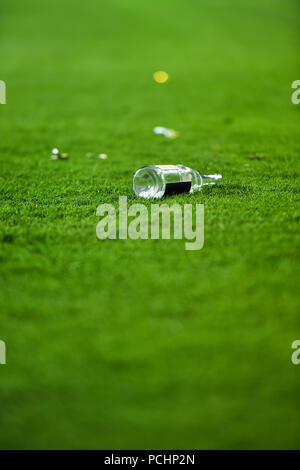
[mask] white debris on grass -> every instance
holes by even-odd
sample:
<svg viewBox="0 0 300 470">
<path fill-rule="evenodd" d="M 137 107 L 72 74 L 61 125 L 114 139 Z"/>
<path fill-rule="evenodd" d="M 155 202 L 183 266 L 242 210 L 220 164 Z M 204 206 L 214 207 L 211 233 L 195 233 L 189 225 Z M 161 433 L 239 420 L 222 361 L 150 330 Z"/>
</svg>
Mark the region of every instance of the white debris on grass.
<svg viewBox="0 0 300 470">
<path fill-rule="evenodd" d="M 68 158 L 70 156 L 66 153 L 60 153 L 60 152 L 57 148 L 53 148 L 52 151 L 52 155 L 50 157 L 51 160 L 56 160 L 60 159 L 64 160 Z"/>
<path fill-rule="evenodd" d="M 160 126 L 156 126 L 153 130 L 153 133 L 157 135 L 163 135 L 167 138 L 174 138 L 178 137 L 179 133 L 179 132 L 173 129 L 168 128 Z"/>
<path fill-rule="evenodd" d="M 103 153 L 98 154 L 94 153 L 88 153 L 87 152 L 86 157 L 91 158 L 98 158 L 104 160 L 108 158 L 107 154 Z"/>
</svg>

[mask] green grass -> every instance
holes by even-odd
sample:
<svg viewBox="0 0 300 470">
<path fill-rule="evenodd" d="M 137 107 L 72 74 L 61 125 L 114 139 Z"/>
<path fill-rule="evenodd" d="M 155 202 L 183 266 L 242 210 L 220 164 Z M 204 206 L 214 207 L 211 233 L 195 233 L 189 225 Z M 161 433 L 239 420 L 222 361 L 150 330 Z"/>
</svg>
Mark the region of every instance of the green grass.
<svg viewBox="0 0 300 470">
<path fill-rule="evenodd" d="M 0 105 L 0 258 L 1 262 L 0 337 L 7 345 L 7 365 L 0 366 L 0 448 L 147 448 L 223 448 L 299 448 L 300 422 L 299 387 L 300 367 L 291 363 L 291 343 L 300 337 L 299 306 L 299 196 L 299 106 L 291 105 L 291 82 L 300 78 L 299 55 L 299 9 L 296 0 L 154 0 L 145 3 L 138 0 L 55 0 L 39 1 L 2 0 L 0 10 L 0 35 L 1 79 L 7 83 L 7 105 Z M 167 200 L 205 205 L 205 245 L 201 251 L 185 251 L 183 240 L 114 240 L 101 242 L 95 236 L 97 205 L 105 202 L 117 204 L 119 195 L 128 195 L 128 203 L 138 202 L 131 189 L 133 172 L 144 164 L 181 163 L 205 172 L 221 172 L 224 183 L 195 195 L 180 195 Z M 153 126 L 164 125 L 181 131 L 180 139 L 168 140 L 152 134 Z M 151 75 L 160 68 L 171 74 L 168 84 L 157 85 Z M 71 155 L 68 161 L 50 161 L 50 151 L 54 146 Z M 107 152 L 107 161 L 86 159 L 85 152 Z"/>
</svg>

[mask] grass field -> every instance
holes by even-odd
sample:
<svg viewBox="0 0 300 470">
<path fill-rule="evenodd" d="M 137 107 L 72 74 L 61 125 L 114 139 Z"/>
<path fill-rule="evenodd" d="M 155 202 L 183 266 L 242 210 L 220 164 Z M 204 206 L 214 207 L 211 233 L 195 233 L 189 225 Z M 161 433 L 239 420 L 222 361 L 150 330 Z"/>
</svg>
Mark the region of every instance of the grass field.
<svg viewBox="0 0 300 470">
<path fill-rule="evenodd" d="M 186 449 L 299 448 L 300 422 L 300 366 L 291 364 L 292 342 L 300 337 L 299 304 L 299 207 L 300 107 L 291 103 L 291 83 L 300 77 L 300 9 L 296 0 L 153 0 L 145 3 L 138 0 L 44 0 L 2 0 L 0 8 L 0 79 L 7 83 L 7 105 L 0 105 L 0 258 L 1 262 L 0 337 L 7 345 L 7 365 L 0 365 L 0 448 Z M 132 175 L 137 168 L 150 163 L 181 163 L 204 172 L 221 172 L 223 183 L 194 195 L 177 195 L 167 202 L 205 203 L 205 244 L 201 251 L 186 251 L 182 240 L 98 240 L 95 235 L 97 206 L 105 202 L 117 204 L 120 195 L 128 195 L 128 203 L 138 202 L 132 191 Z M 182 132 L 178 139 L 169 140 L 151 133 L 156 125 L 169 126 Z M 71 155 L 68 161 L 50 161 L 50 151 L 54 146 Z M 170 79 L 164 86 L 153 82 L 153 72 L 160 69 L 168 71 Z M 108 153 L 106 161 L 85 158 L 86 152 Z"/>
</svg>

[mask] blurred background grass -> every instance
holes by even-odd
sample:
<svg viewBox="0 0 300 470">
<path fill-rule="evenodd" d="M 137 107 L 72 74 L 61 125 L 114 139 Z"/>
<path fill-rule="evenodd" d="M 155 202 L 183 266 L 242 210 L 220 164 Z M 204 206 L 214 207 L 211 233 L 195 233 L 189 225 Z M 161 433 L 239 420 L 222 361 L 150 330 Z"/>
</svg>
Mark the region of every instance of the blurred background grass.
<svg viewBox="0 0 300 470">
<path fill-rule="evenodd" d="M 155 0 L 143 3 L 137 0 L 36 1 L 2 0 L 0 8 L 0 33 L 1 79 L 7 83 L 7 105 L 0 105 L 0 241 L 1 311 L 0 339 L 7 341 L 7 366 L 0 366 L 1 427 L 0 448 L 211 448 L 298 448 L 300 431 L 299 368 L 291 363 L 291 341 L 299 338 L 298 197 L 300 143 L 299 138 L 299 107 L 291 104 L 291 83 L 299 78 L 299 6 L 297 0 Z M 95 236 L 96 208 L 101 202 L 117 203 L 119 195 L 128 195 L 128 203 L 137 202 L 131 190 L 132 173 L 142 165 L 156 163 L 182 163 L 205 172 L 221 172 L 223 184 L 194 196 L 180 195 L 169 201 L 205 203 L 205 247 L 199 252 L 185 252 L 183 241 L 98 241 Z M 152 135 L 152 127 L 163 124 L 181 131 L 181 137 L 172 141 Z M 50 151 L 54 146 L 70 154 L 69 161 L 49 161 Z M 167 70 L 171 79 L 164 85 L 155 84 L 151 75 L 158 69 Z M 107 161 L 86 159 L 85 152 L 107 152 Z"/>
</svg>

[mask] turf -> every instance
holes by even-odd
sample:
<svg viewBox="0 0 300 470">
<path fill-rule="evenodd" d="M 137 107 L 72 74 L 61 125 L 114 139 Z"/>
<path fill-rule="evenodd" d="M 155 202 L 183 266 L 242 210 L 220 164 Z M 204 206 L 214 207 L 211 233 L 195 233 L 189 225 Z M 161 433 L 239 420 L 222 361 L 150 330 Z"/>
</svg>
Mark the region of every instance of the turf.
<svg viewBox="0 0 300 470">
<path fill-rule="evenodd" d="M 0 338 L 7 344 L 7 365 L 0 365 L 0 447 L 5 449 L 100 448 L 161 448 L 258 449 L 299 448 L 300 422 L 299 388 L 300 367 L 291 363 L 291 343 L 299 337 L 299 197 L 299 106 L 291 104 L 291 82 L 300 78 L 299 49 L 300 11 L 296 0 L 188 0 L 154 0 L 145 3 L 138 0 L 45 0 L 1 0 L 0 33 L 1 77 L 7 84 L 7 105 L 1 105 L 0 250 L 1 267 Z M 117 204 L 119 195 L 128 195 L 128 203 L 138 202 L 131 189 L 133 172 L 145 164 L 181 163 L 205 172 L 221 172 L 223 183 L 197 194 L 173 196 L 167 203 L 205 203 L 205 244 L 201 251 L 186 251 L 182 240 L 98 240 L 95 235 L 97 206 L 105 202 Z M 169 126 L 182 132 L 178 139 L 170 140 L 151 134 L 154 125 Z M 160 69 L 168 71 L 171 79 L 164 85 L 155 84 L 151 74 Z M 50 161 L 50 151 L 54 146 L 71 155 L 68 161 Z M 86 159 L 86 152 L 108 153 L 107 161 Z"/>
</svg>

